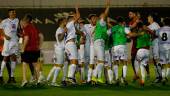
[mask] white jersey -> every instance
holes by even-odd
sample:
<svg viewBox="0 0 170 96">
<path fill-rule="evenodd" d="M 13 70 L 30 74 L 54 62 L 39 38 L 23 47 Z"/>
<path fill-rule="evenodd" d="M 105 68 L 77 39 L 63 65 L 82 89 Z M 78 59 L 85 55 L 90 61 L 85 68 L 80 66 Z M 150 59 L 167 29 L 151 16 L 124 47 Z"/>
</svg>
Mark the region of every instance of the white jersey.
<svg viewBox="0 0 170 96">
<path fill-rule="evenodd" d="M 160 27 L 158 23 L 154 22 L 148 26 L 149 29 L 153 31 L 157 31 Z"/>
<path fill-rule="evenodd" d="M 86 34 L 86 41 L 88 42 L 89 39 L 90 41 L 89 40 L 91 46 L 92 45 L 94 44 L 94 32 L 95 26 L 93 26 L 90 24 L 85 24 L 84 27 Z"/>
<path fill-rule="evenodd" d="M 59 42 L 58 35 L 64 32 L 64 29 L 60 27 L 57 29 L 55 36 L 56 38 L 57 43 L 56 41 L 56 46 L 61 47 L 59 48 L 64 48 L 64 38 L 61 42 L 60 40 Z"/>
<path fill-rule="evenodd" d="M 69 21 L 71 22 L 68 22 L 66 26 L 67 28 L 67 32 L 65 40 L 66 43 L 68 40 L 76 38 L 76 31 L 74 23 L 74 21 Z"/>
<path fill-rule="evenodd" d="M 12 20 L 8 18 L 4 20 L 1 22 L 0 30 L 1 29 L 3 29 L 5 34 L 6 35 L 12 38 L 10 39 L 13 41 L 14 41 L 18 40 L 17 31 L 19 20 L 20 19 L 16 18 Z"/>
<path fill-rule="evenodd" d="M 168 26 L 163 26 L 165 27 L 161 27 L 157 34 L 158 36 L 159 42 L 159 46 L 161 50 L 162 48 L 166 50 L 170 50 L 170 27 Z"/>
</svg>

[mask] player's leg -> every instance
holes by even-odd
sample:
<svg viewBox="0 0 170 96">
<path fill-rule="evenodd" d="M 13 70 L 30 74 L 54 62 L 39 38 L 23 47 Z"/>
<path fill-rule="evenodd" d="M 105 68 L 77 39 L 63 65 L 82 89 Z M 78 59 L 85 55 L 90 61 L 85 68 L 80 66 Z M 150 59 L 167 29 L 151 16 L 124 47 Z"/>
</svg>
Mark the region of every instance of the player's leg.
<svg viewBox="0 0 170 96">
<path fill-rule="evenodd" d="M 70 63 L 68 70 L 68 78 L 69 82 L 71 82 L 73 84 L 77 83 L 75 81 L 74 75 L 75 76 L 76 67 L 78 63 L 78 53 L 76 45 L 74 42 L 70 42 L 66 43 L 66 46 L 65 46 L 67 53 L 69 57 Z"/>
<path fill-rule="evenodd" d="M 3 59 L 1 63 L 1 64 L 0 68 L 1 66 L 0 70 L 1 68 L 0 73 L 0 82 L 1 84 L 4 83 L 3 76 L 3 72 L 7 62 L 8 58 L 9 54 L 10 56 L 9 51 L 9 41 L 5 39 L 4 38 L 4 43 L 2 53 Z"/>
<path fill-rule="evenodd" d="M 91 45 L 90 48 L 90 62 L 88 70 L 87 82 L 91 82 L 92 75 L 94 68 L 94 61 L 95 61 L 94 57 L 95 59 L 94 54 L 94 46 Z"/>
<path fill-rule="evenodd" d="M 158 61 L 159 51 L 158 39 L 155 39 L 153 42 L 152 51 L 153 55 L 153 59 L 155 74 L 156 78 L 153 82 L 153 83 L 157 83 L 161 82 L 162 78 L 161 69 L 161 65 Z"/>
<path fill-rule="evenodd" d="M 55 48 L 55 53 L 57 60 L 55 63 L 55 68 L 54 75 L 51 85 L 54 86 L 58 86 L 60 85 L 56 83 L 56 80 L 59 74 L 59 73 L 63 66 L 64 62 L 64 49 L 62 48 Z"/>
<path fill-rule="evenodd" d="M 29 68 L 31 72 L 30 82 L 34 82 L 33 77 L 35 73 L 34 72 L 34 68 L 32 63 L 27 64 L 29 65 Z"/>
<path fill-rule="evenodd" d="M 135 47 L 132 51 L 134 52 L 131 52 L 131 61 L 134 74 L 133 81 L 135 81 L 139 78 L 138 74 L 139 73 L 135 71 L 138 70 L 139 67 L 136 61 L 136 59 L 137 49 Z"/>
<path fill-rule="evenodd" d="M 80 44 L 79 54 L 80 60 L 80 65 L 79 63 L 80 71 L 80 77 L 81 81 L 80 79 L 81 83 L 84 83 L 85 81 L 85 68 L 84 70 L 85 66 L 85 63 L 84 65 L 85 60 L 85 56 L 84 53 L 85 55 L 84 50 L 85 52 L 84 48 L 84 44 Z"/>
<path fill-rule="evenodd" d="M 38 53 L 39 53 L 38 63 L 36 64 L 38 64 L 38 68 L 39 74 L 38 83 L 42 83 L 40 82 L 45 81 L 45 77 L 43 71 L 43 54 L 40 50 Z"/>
<path fill-rule="evenodd" d="M 167 53 L 167 58 L 166 56 L 167 60 L 167 68 L 166 77 L 169 78 L 170 76 L 170 50 L 168 50 Z"/>
<path fill-rule="evenodd" d="M 126 78 L 127 72 L 127 46 L 125 45 L 121 45 L 119 48 L 119 52 L 121 64 L 123 64 L 122 71 L 122 75 L 121 82 L 125 84 L 126 86 L 127 84 Z"/>
<path fill-rule="evenodd" d="M 112 61 L 111 50 L 108 50 L 107 54 L 108 53 L 106 57 L 105 58 L 106 62 L 107 60 L 106 70 L 107 68 L 107 73 L 108 83 L 111 84 L 112 84 L 113 80 L 113 76 L 112 65 Z M 106 59 L 107 58 L 109 59 Z"/>
<path fill-rule="evenodd" d="M 94 77 L 92 78 L 99 78 L 96 80 L 100 83 L 104 83 L 102 79 L 102 74 L 104 63 L 104 56 L 105 58 L 104 53 L 104 48 L 105 44 L 104 40 L 100 39 L 98 41 L 97 39 L 94 43 L 94 49 L 96 53 L 97 57 L 97 65 L 95 69 L 95 70 L 97 74 L 93 74 Z"/>
<path fill-rule="evenodd" d="M 63 73 L 62 82 L 61 81 L 62 85 L 66 86 L 66 79 L 68 71 L 68 66 L 69 62 L 68 64 L 69 61 L 65 59 L 64 65 L 62 69 Z"/>
<path fill-rule="evenodd" d="M 108 54 L 109 56 L 109 50 L 105 50 L 105 58 L 104 69 L 104 73 L 105 83 L 108 84 L 109 82 L 108 71 L 107 71 L 109 67 L 108 61 L 109 63 L 108 58 L 109 60 Z"/>
<path fill-rule="evenodd" d="M 14 76 L 16 66 L 17 60 L 17 58 L 15 54 L 14 54 L 10 56 L 11 62 L 11 83 L 16 83 Z"/>
<path fill-rule="evenodd" d="M 167 63 L 166 54 L 167 56 L 167 50 L 161 49 L 160 50 L 160 62 L 162 65 L 162 83 L 165 84 L 167 80 L 166 81 L 167 78 L 166 77 Z"/>
<path fill-rule="evenodd" d="M 9 79 L 8 79 L 7 83 L 9 83 L 11 79 L 11 63 L 9 58 L 6 64 L 7 69 L 8 73 L 8 75 Z"/>
<path fill-rule="evenodd" d="M 120 64 L 119 59 L 120 59 L 119 52 L 119 47 L 118 46 L 114 46 L 112 50 L 114 51 L 111 53 L 115 54 L 113 56 L 112 54 L 114 62 L 113 69 L 114 74 L 116 83 L 116 85 L 119 85 L 119 77 L 118 73 L 119 69 L 118 66 L 119 68 L 119 62 Z"/>
<path fill-rule="evenodd" d="M 141 80 L 140 84 L 143 86 L 145 82 L 146 77 L 145 79 L 146 76 L 145 69 L 149 61 L 149 50 L 147 49 L 139 49 L 137 55 L 137 57 L 140 57 L 138 59 L 140 60 L 140 64 L 141 74 Z"/>
<path fill-rule="evenodd" d="M 135 77 L 133 78 L 133 82 L 137 82 L 135 81 L 139 79 L 139 74 L 140 62 L 140 57 L 136 56 L 138 55 L 136 53 L 135 64 L 134 62 L 135 73 Z"/>
<path fill-rule="evenodd" d="M 21 87 L 23 87 L 28 83 L 27 78 L 27 73 L 26 75 L 27 71 L 27 63 L 26 62 L 22 62 L 22 74 L 23 78 L 22 76 L 22 82 Z"/>
<path fill-rule="evenodd" d="M 8 57 L 6 56 L 4 56 L 2 62 L 1 61 L 1 66 L 0 70 L 1 68 L 0 73 L 0 83 L 3 84 L 4 82 L 3 75 L 4 69 L 6 65 L 6 63 L 8 59 Z"/>
</svg>

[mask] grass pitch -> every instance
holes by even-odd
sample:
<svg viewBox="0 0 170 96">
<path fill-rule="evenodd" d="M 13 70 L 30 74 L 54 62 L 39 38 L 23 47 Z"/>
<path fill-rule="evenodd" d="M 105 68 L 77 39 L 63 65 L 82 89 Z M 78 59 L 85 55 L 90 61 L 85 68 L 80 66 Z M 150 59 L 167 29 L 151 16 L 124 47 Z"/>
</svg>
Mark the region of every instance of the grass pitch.
<svg viewBox="0 0 170 96">
<path fill-rule="evenodd" d="M 138 83 L 132 83 L 133 72 L 132 69 L 131 65 L 128 66 L 128 70 L 127 79 L 129 83 L 127 86 L 121 85 L 122 86 L 118 86 L 112 85 L 113 86 L 103 85 L 99 85 L 95 86 L 89 85 L 79 85 L 75 86 L 59 87 L 53 87 L 45 85 L 43 86 L 31 86 L 23 88 L 20 87 L 22 79 L 22 72 L 21 65 L 17 65 L 16 71 L 15 71 L 17 83 L 16 85 L 8 85 L 0 86 L 0 96 L 170 96 L 170 82 L 166 83 L 168 84 L 164 86 L 161 84 L 156 85 L 152 85 L 151 82 L 152 81 L 154 80 L 154 72 L 153 67 L 151 64 L 150 69 L 151 77 L 149 81 L 147 81 L 144 87 L 141 87 Z M 52 67 L 52 65 L 44 65 L 43 68 L 45 75 L 47 76 L 48 73 Z M 7 76 L 7 72 L 6 70 L 5 70 L 4 74 L 6 82 L 8 78 Z M 62 74 L 62 72 L 61 71 L 58 82 L 60 82 Z M 119 70 L 121 74 L 121 65 L 119 69 Z M 28 70 L 28 77 L 30 73 Z"/>
</svg>

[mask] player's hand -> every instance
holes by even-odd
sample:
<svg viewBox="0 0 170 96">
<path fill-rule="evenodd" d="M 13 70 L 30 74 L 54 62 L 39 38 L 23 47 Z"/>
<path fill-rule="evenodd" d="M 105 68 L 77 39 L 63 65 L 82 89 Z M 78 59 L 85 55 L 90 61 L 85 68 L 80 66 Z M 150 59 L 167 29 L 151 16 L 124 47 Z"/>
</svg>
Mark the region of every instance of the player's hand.
<svg viewBox="0 0 170 96">
<path fill-rule="evenodd" d="M 11 39 L 12 38 L 6 35 L 3 36 L 8 40 L 9 40 Z"/>
<path fill-rule="evenodd" d="M 80 8 L 79 7 L 79 3 L 77 2 L 75 6 L 76 9 Z"/>
<path fill-rule="evenodd" d="M 65 34 L 68 30 L 65 26 L 64 31 Z"/>
<path fill-rule="evenodd" d="M 106 0 L 106 6 L 109 6 L 111 1 L 112 0 Z"/>
</svg>

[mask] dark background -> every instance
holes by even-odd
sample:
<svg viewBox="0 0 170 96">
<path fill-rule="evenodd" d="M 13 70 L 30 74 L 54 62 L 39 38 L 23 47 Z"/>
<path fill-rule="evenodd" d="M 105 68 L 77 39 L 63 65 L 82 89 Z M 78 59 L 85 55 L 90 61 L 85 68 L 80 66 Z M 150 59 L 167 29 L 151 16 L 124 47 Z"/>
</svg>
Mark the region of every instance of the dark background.
<svg viewBox="0 0 170 96">
<path fill-rule="evenodd" d="M 31 8 L 25 9 L 19 8 L 15 10 L 17 11 L 17 17 L 20 18 L 26 13 L 31 13 L 35 19 L 36 18 L 37 18 L 43 22 L 42 24 L 38 23 L 37 24 L 37 25 L 40 30 L 44 35 L 45 39 L 45 41 L 54 41 L 55 39 L 55 32 L 57 28 L 57 23 L 55 22 L 55 18 L 54 14 L 57 13 L 67 12 L 74 11 L 74 9 L 72 8 L 54 8 L 50 9 L 44 8 L 39 8 L 29 9 Z M 141 13 L 141 16 L 144 17 L 149 13 L 153 13 L 154 12 L 158 13 L 161 17 L 170 17 L 170 7 L 160 7 L 162 8 L 154 7 L 156 8 L 151 7 L 143 8 L 144 7 L 139 8 L 135 7 L 136 8 L 129 8 L 125 7 L 127 8 L 112 8 L 111 7 L 109 16 L 112 18 L 116 17 L 117 16 L 128 16 L 128 11 L 131 10 L 136 10 Z M 87 18 L 88 14 L 94 13 L 99 15 L 103 10 L 104 12 L 104 8 L 80 8 L 81 17 L 85 18 L 86 16 Z M 9 15 L 7 15 L 7 10 L 9 9 L 0 9 L 0 18 L 5 18 Z M 56 23 L 54 24 L 45 24 L 45 19 L 47 18 Z"/>
</svg>

